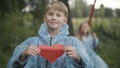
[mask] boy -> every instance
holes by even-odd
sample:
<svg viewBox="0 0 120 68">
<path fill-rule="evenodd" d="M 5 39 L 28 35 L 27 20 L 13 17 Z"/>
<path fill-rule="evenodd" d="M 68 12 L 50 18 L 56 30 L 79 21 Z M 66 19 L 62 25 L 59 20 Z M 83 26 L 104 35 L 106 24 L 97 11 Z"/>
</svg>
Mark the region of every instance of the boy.
<svg viewBox="0 0 120 68">
<path fill-rule="evenodd" d="M 7 66 L 7 68 L 25 68 L 92 68 L 93 66 L 93 65 L 90 59 L 80 41 L 73 37 L 67 35 L 69 34 L 68 29 L 68 25 L 66 23 L 67 21 L 68 11 L 66 7 L 62 2 L 59 1 L 55 1 L 48 4 L 45 10 L 44 21 L 44 22 L 41 26 L 39 32 L 39 37 L 33 37 L 28 39 L 24 42 L 16 47 L 16 48 L 12 57 L 9 62 Z M 54 46 L 55 44 L 59 44 L 64 45 L 64 51 L 65 51 L 63 55 L 59 57 L 56 61 L 52 63 L 48 62 L 49 61 L 45 59 L 40 55 L 41 51 L 38 46 L 46 45 L 50 46 Z"/>
</svg>

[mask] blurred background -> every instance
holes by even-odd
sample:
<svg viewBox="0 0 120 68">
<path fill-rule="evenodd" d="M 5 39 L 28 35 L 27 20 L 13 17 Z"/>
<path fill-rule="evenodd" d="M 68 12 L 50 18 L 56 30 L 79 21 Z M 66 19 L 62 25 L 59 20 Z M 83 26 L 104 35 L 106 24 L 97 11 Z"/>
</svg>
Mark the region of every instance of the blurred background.
<svg viewBox="0 0 120 68">
<path fill-rule="evenodd" d="M 48 3 L 53 1 L 55 0 L 0 0 L 0 68 L 6 68 L 6 65 L 8 61 L 12 55 L 15 47 L 19 44 L 25 40 L 29 37 L 38 36 L 38 30 L 40 26 L 43 21 L 43 16 L 45 7 L 47 4 Z M 111 68 L 119 68 L 120 66 L 120 0 L 96 0 L 96 3 L 94 7 L 94 12 L 93 17 L 91 21 L 91 32 L 96 32 L 97 35 L 100 40 L 100 46 L 97 47 L 95 51 L 109 66 Z M 91 11 L 93 6 L 94 0 L 58 0 L 61 1 L 67 6 L 69 10 L 68 25 L 70 26 L 69 30 L 71 35 L 75 36 L 77 33 L 79 24 L 83 22 L 87 22 L 89 19 Z"/>
</svg>

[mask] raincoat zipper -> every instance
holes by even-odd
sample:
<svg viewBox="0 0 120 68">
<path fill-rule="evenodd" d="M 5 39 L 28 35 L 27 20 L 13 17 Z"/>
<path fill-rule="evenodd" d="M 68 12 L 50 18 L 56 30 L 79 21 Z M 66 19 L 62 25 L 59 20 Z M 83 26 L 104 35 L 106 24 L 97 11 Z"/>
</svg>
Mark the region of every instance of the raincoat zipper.
<svg viewBox="0 0 120 68">
<path fill-rule="evenodd" d="M 49 43 L 50 47 L 52 43 L 52 37 L 50 37 L 50 45 Z M 46 68 L 48 68 L 48 60 L 46 60 Z"/>
</svg>

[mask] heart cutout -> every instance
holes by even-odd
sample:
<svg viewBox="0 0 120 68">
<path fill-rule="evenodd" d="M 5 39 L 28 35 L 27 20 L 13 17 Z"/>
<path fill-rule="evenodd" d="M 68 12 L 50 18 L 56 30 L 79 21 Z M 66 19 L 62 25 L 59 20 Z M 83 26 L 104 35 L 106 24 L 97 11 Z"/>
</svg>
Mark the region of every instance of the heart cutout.
<svg viewBox="0 0 120 68">
<path fill-rule="evenodd" d="M 45 45 L 39 46 L 40 50 L 41 50 L 40 55 L 46 59 L 50 62 L 52 63 L 60 57 L 64 52 L 64 46 L 60 44 L 56 44 L 52 46 L 49 46 Z"/>
</svg>

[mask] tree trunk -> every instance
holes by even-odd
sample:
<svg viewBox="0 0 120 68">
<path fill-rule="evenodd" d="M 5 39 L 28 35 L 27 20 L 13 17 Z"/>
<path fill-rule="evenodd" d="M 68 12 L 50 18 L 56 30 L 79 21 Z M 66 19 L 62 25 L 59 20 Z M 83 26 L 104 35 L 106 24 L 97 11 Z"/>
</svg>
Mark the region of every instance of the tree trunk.
<svg viewBox="0 0 120 68">
<path fill-rule="evenodd" d="M 67 6 L 68 10 L 68 22 L 67 22 L 69 26 L 69 29 L 70 35 L 74 35 L 73 27 L 71 19 L 70 10 L 68 2 L 68 0 L 59 0 L 57 1 L 61 1 Z"/>
</svg>

